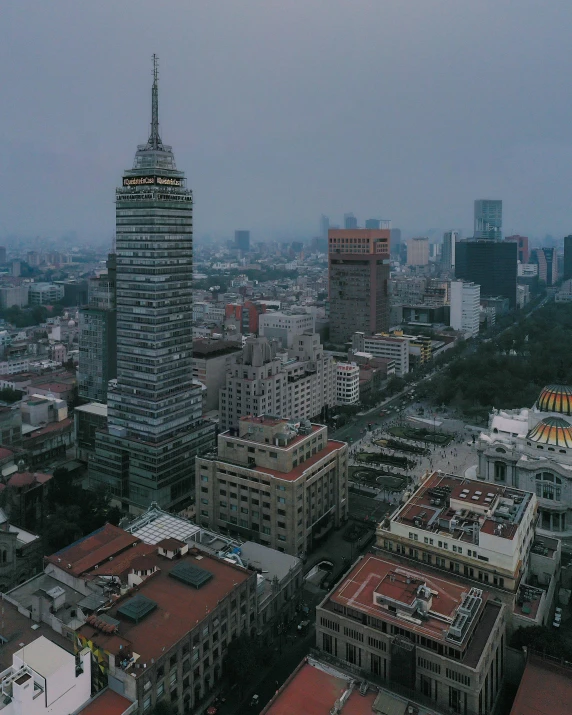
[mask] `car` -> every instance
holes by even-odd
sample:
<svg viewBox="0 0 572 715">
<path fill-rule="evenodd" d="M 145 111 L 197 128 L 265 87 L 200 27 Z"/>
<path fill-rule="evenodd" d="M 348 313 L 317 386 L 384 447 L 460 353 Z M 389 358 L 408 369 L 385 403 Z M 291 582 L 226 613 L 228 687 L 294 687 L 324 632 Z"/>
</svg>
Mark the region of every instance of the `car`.
<svg viewBox="0 0 572 715">
<path fill-rule="evenodd" d="M 562 614 L 560 613 L 555 613 L 554 618 L 555 621 L 560 622 L 561 622 Z"/>
<path fill-rule="evenodd" d="M 308 628 L 310 624 L 310 620 L 303 620 L 298 624 L 297 629 L 300 633 L 305 633 Z"/>
<path fill-rule="evenodd" d="M 560 607 L 556 607 L 555 610 L 555 614 L 560 614 L 561 616 L 562 612 L 562 608 Z"/>
<path fill-rule="evenodd" d="M 552 625 L 554 626 L 552 627 L 559 628 L 561 624 L 560 621 L 554 621 Z"/>
</svg>

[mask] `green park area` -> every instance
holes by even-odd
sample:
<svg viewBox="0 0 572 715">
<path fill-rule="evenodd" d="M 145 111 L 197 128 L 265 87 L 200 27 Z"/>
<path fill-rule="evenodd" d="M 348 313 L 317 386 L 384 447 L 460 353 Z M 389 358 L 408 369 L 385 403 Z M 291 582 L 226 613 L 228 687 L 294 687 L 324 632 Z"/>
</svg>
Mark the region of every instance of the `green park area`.
<svg viewBox="0 0 572 715">
<path fill-rule="evenodd" d="M 365 486 L 382 489 L 389 491 L 400 491 L 406 488 L 407 484 L 407 478 L 403 476 L 389 474 L 382 469 L 376 469 L 369 467 L 349 466 L 349 480 Z"/>
<path fill-rule="evenodd" d="M 436 444 L 440 446 L 447 446 L 453 439 L 453 435 L 435 430 L 422 428 L 415 428 L 407 426 L 395 426 L 388 429 L 389 433 L 396 437 Z"/>
</svg>

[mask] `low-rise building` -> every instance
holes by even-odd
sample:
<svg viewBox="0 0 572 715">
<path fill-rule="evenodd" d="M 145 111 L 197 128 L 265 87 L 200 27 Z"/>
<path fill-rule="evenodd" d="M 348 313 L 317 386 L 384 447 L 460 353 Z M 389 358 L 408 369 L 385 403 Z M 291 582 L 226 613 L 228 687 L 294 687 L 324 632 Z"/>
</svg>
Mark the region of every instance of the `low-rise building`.
<svg viewBox="0 0 572 715">
<path fill-rule="evenodd" d="M 28 287 L 29 288 L 29 292 L 28 296 L 30 305 L 49 305 L 62 300 L 64 296 L 64 286 L 60 284 L 48 283 L 30 283 Z"/>
<path fill-rule="evenodd" d="M 237 428 L 219 435 L 217 453 L 197 458 L 196 485 L 196 500 L 199 523 L 218 531 L 225 530 L 293 555 L 307 554 L 327 532 L 347 519 L 348 512 L 347 471 L 347 444 L 327 439 L 327 427 L 304 421 L 298 425 L 285 419 L 263 415 L 242 417 Z"/>
<path fill-rule="evenodd" d="M 395 365 L 395 375 L 402 377 L 409 372 L 410 367 L 409 362 L 409 341 L 403 335 L 377 335 L 367 336 L 361 332 L 356 332 L 353 337 L 352 344 L 352 350 L 355 352 L 368 353 L 375 357 L 394 361 Z"/>
<path fill-rule="evenodd" d="M 11 666 L 0 673 L 0 686 L 3 697 L 2 709 L 3 715 L 66 715 L 77 711 L 91 699 L 91 658 L 89 649 L 85 648 L 74 656 L 44 636 L 40 636 L 30 643 L 13 654 Z"/>
<path fill-rule="evenodd" d="M 333 659 L 362 674 L 370 673 L 372 677 L 411 694 L 417 693 L 434 701 L 436 709 L 456 713 L 479 713 L 492 712 L 501 691 L 504 677 L 504 660 L 506 644 L 504 608 L 487 590 L 475 587 L 468 590 L 449 576 L 436 576 L 426 571 L 421 564 L 412 567 L 387 558 L 367 555 L 360 558 L 346 578 L 329 593 L 316 610 L 316 635 L 318 648 Z"/>
</svg>

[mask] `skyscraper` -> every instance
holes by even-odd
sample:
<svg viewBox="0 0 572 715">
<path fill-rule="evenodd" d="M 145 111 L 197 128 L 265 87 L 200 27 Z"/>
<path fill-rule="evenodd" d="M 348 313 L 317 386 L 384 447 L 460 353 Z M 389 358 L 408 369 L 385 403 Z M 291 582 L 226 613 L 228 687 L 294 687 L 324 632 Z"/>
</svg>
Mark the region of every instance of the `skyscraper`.
<svg viewBox="0 0 572 715">
<path fill-rule="evenodd" d="M 442 268 L 446 271 L 452 271 L 454 274 L 455 268 L 456 243 L 459 241 L 459 231 L 453 230 L 444 233 L 441 260 Z"/>
<path fill-rule="evenodd" d="M 248 253 L 250 250 L 250 230 L 235 230 L 235 248 L 239 249 L 242 253 Z"/>
<path fill-rule="evenodd" d="M 494 200 L 482 199 L 474 201 L 474 238 L 479 239 L 502 240 L 502 200 Z"/>
<path fill-rule="evenodd" d="M 151 132 L 146 144 L 137 147 L 133 169 L 125 171 L 121 187 L 116 190 L 117 326 L 117 386 L 108 392 L 108 430 L 97 433 L 95 458 L 89 469 L 90 486 L 105 485 L 126 510 L 138 511 L 156 500 L 162 508 L 181 507 L 190 502 L 194 481 L 194 456 L 200 448 L 212 446 L 215 425 L 201 421 L 201 389 L 192 385 L 192 274 L 193 198 L 183 172 L 177 170 L 172 148 L 164 144 L 159 136 L 157 62 L 154 55 Z"/>
<path fill-rule="evenodd" d="M 544 247 L 533 250 L 531 257 L 531 263 L 536 263 L 538 266 L 538 274 L 539 280 L 547 286 L 552 286 L 558 281 L 558 267 L 556 253 L 556 249 L 552 247 Z"/>
<path fill-rule="evenodd" d="M 329 217 L 322 214 L 320 220 L 320 238 L 327 240 L 328 236 L 328 232 L 330 225 Z"/>
<path fill-rule="evenodd" d="M 572 235 L 569 235 L 564 238 L 564 264 L 563 279 L 566 280 L 572 278 Z"/>
<path fill-rule="evenodd" d="M 529 242 L 528 237 L 525 236 L 515 235 L 505 237 L 504 241 L 516 242 L 518 247 L 517 252 L 517 258 L 520 263 L 525 264 L 529 263 Z"/>
<path fill-rule="evenodd" d="M 332 343 L 342 344 L 350 340 L 355 331 L 359 331 L 369 335 L 389 330 L 389 303 L 388 286 L 389 274 L 390 228 L 377 230 L 360 229 L 350 230 L 330 229 L 328 250 L 329 266 L 330 337 Z"/>
<path fill-rule="evenodd" d="M 113 253 L 108 256 L 106 273 L 89 281 L 88 305 L 79 311 L 79 348 L 78 393 L 82 399 L 103 403 L 107 402 L 108 382 L 117 376 L 117 340 L 116 317 L 116 257 Z"/>
<path fill-rule="evenodd" d="M 462 240 L 456 244 L 456 257 L 455 274 L 457 278 L 472 282 L 481 286 L 481 298 L 502 296 L 509 299 L 510 308 L 516 307 L 517 259 L 517 244 L 513 242 L 482 240 Z"/>
<path fill-rule="evenodd" d="M 349 213 L 344 214 L 344 227 L 346 230 L 353 229 L 358 229 L 358 224 L 357 219 L 353 213 L 349 212 Z"/>
<path fill-rule="evenodd" d="M 376 230 L 380 229 L 381 225 L 381 220 L 379 219 L 370 219 L 372 218 L 365 220 L 365 228 L 368 229 L 372 229 Z"/>
<path fill-rule="evenodd" d="M 416 238 L 407 239 L 407 264 L 411 266 L 424 266 L 429 264 L 429 237 L 418 237 Z"/>
</svg>

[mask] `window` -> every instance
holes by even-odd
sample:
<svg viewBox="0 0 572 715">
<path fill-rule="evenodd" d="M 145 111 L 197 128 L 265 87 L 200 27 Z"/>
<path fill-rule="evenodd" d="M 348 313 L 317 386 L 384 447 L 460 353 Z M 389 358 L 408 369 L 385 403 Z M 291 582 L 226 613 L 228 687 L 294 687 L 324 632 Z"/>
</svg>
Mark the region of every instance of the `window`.
<svg viewBox="0 0 572 715">
<path fill-rule="evenodd" d="M 278 497 L 277 499 L 278 503 L 285 504 L 286 502 L 285 498 L 281 497 Z"/>
<path fill-rule="evenodd" d="M 536 495 L 540 498 L 557 501 L 560 501 L 561 497 L 561 479 L 548 472 L 544 472 L 536 475 Z"/>
</svg>

